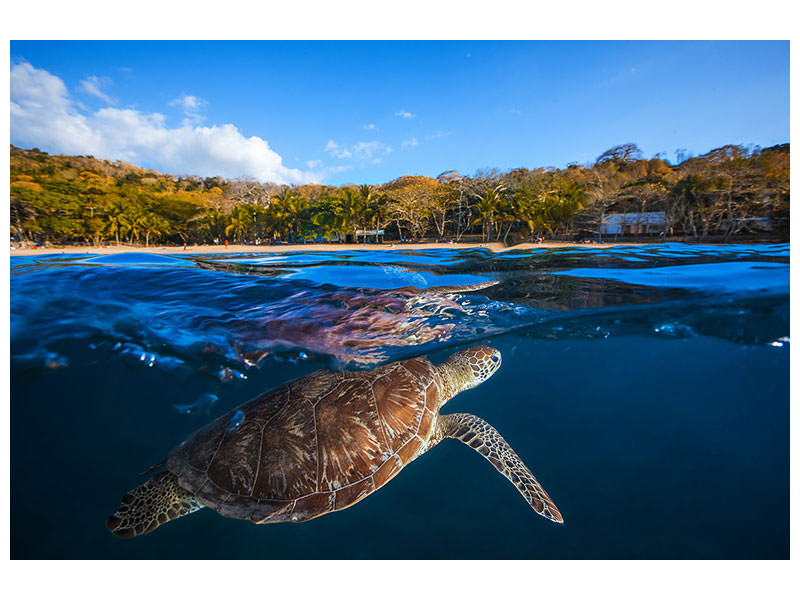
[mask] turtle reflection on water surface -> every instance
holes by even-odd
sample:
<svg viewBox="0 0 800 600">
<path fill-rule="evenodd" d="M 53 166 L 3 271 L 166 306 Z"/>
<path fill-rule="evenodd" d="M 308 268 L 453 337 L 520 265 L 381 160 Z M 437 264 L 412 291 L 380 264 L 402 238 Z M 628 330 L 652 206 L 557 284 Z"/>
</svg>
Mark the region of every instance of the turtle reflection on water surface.
<svg viewBox="0 0 800 600">
<path fill-rule="evenodd" d="M 342 372 L 320 371 L 273 389 L 238 407 L 195 432 L 169 454 L 164 470 L 124 496 L 117 512 L 106 520 L 108 529 L 119 537 L 131 537 L 149 532 L 162 524 L 208 506 L 226 517 L 245 519 L 258 524 L 287 521 L 300 522 L 351 506 L 385 484 L 409 463 L 447 437 L 458 439 L 479 452 L 512 482 L 535 511 L 554 522 L 564 522 L 559 511 L 527 467 L 495 429 L 480 418 L 466 413 L 440 414 L 439 409 L 454 396 L 487 380 L 501 365 L 500 351 L 484 345 L 458 352 L 437 366 L 422 357 L 388 364 L 366 372 Z"/>
</svg>

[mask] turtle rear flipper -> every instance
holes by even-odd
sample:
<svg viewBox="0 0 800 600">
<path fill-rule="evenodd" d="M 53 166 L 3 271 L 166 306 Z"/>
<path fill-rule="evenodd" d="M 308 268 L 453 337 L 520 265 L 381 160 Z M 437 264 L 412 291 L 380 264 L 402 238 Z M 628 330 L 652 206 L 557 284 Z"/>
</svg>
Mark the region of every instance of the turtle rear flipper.
<svg viewBox="0 0 800 600">
<path fill-rule="evenodd" d="M 115 514 L 108 517 L 106 525 L 110 532 L 119 537 L 128 538 L 150 532 L 162 524 L 199 510 L 203 505 L 189 492 L 180 486 L 176 477 L 171 473 L 167 471 L 156 474 L 143 484 L 123 496 L 121 505 Z"/>
</svg>

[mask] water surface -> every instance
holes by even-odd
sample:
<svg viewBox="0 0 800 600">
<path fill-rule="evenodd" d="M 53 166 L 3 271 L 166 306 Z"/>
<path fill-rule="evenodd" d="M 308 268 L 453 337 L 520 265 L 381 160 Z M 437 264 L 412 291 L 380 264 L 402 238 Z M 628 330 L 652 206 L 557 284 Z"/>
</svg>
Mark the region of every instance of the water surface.
<svg viewBox="0 0 800 600">
<path fill-rule="evenodd" d="M 710 246 L 662 244 L 653 246 L 492 252 L 447 250 L 217 255 L 52 255 L 11 259 L 11 556 L 21 558 L 788 558 L 789 488 L 789 245 Z M 411 464 L 385 487 L 351 508 L 306 523 L 255 526 L 204 510 L 134 540 L 118 540 L 105 531 L 104 518 L 116 509 L 120 496 L 144 480 L 136 474 L 157 463 L 193 430 L 265 390 L 320 368 L 363 369 L 425 353 L 435 363 L 474 343 L 487 343 L 501 350 L 504 364 L 491 380 L 449 402 L 444 412 L 474 412 L 494 425 L 530 467 L 565 516 L 565 525 L 552 524 L 534 513 L 514 488 L 474 451 L 451 439 Z"/>
</svg>

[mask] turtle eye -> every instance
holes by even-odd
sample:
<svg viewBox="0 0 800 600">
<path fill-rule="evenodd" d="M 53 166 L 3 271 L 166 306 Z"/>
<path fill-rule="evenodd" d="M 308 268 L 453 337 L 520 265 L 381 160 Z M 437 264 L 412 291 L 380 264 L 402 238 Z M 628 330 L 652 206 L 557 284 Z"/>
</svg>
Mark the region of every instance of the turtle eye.
<svg viewBox="0 0 800 600">
<path fill-rule="evenodd" d="M 500 359 L 499 358 L 497 355 L 492 355 L 491 357 L 491 361 L 496 364 L 497 363 L 498 363 Z"/>
</svg>

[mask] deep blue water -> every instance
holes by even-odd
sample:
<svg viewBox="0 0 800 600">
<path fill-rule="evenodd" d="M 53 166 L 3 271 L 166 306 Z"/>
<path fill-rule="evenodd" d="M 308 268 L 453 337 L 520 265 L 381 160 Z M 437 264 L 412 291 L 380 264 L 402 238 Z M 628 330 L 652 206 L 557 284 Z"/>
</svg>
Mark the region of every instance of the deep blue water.
<svg viewBox="0 0 800 600">
<path fill-rule="evenodd" d="M 483 250 L 379 251 L 253 255 L 55 255 L 11 259 L 11 557 L 24 558 L 789 558 L 789 245 L 710 246 L 663 244 L 632 248 L 511 251 L 495 255 Z M 458 441 L 447 440 L 406 468 L 397 478 L 355 506 L 306 523 L 257 526 L 204 510 L 131 540 L 116 539 L 105 530 L 105 517 L 116 509 L 122 494 L 145 481 L 136 474 L 159 462 L 194 429 L 265 390 L 320 368 L 363 369 L 422 354 L 435 362 L 480 341 L 500 349 L 504 364 L 490 380 L 450 401 L 443 412 L 473 412 L 493 424 L 522 457 L 561 510 L 566 523 L 559 526 L 536 515 L 517 492 L 487 461 Z M 491 287 L 455 294 L 441 287 L 497 281 Z"/>
</svg>

